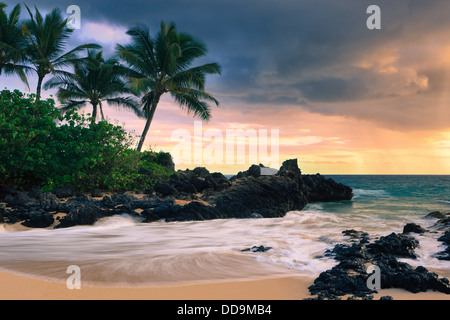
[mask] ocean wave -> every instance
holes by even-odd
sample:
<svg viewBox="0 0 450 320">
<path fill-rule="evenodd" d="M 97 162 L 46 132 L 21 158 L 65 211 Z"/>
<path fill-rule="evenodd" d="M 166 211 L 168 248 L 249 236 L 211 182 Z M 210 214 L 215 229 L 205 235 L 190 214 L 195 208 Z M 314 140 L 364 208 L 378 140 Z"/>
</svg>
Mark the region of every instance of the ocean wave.
<svg viewBox="0 0 450 320">
<path fill-rule="evenodd" d="M 283 219 L 236 219 L 190 222 L 144 224 L 127 215 L 110 217 L 100 220 L 93 226 L 83 226 L 54 230 L 38 230 L 21 233 L 0 234 L 0 267 L 37 276 L 62 279 L 66 278 L 65 269 L 72 264 L 81 266 L 86 281 L 101 283 L 122 283 L 136 285 L 144 283 L 194 281 L 268 276 L 277 272 L 298 272 L 313 277 L 330 266 L 330 261 L 314 259 L 332 245 L 319 240 L 320 228 L 340 223 L 336 215 L 322 211 L 309 211 L 305 212 L 291 212 Z M 274 248 L 263 254 L 240 252 L 242 250 L 256 245 L 264 245 Z"/>
<path fill-rule="evenodd" d="M 322 227 L 324 223 L 335 225 L 339 225 L 340 220 L 339 216 L 333 213 L 319 210 L 315 209 L 308 209 L 303 211 L 297 211 L 291 212 L 287 214 L 287 219 L 292 219 L 296 224 L 309 225 L 313 225 L 318 227 Z"/>
<path fill-rule="evenodd" d="M 392 196 L 386 191 L 384 190 L 379 190 L 363 189 L 355 189 L 354 188 L 353 193 L 355 197 L 354 198 L 359 196 L 376 197 L 380 197 L 387 198 Z"/>
<path fill-rule="evenodd" d="M 106 217 L 99 220 L 92 226 L 93 228 L 110 229 L 114 229 L 118 228 L 134 226 L 143 221 L 138 218 L 134 217 L 133 217 L 127 214 L 124 214 L 120 215 L 115 215 L 110 217 Z"/>
<path fill-rule="evenodd" d="M 83 271 L 83 279 L 90 282 L 138 285 L 161 282 L 174 282 L 231 279 L 265 276 L 283 271 L 296 273 L 313 278 L 334 266 L 337 262 L 324 256 L 325 251 L 348 240 L 341 231 L 352 229 L 368 232 L 371 239 L 393 232 L 401 232 L 406 222 L 417 222 L 415 216 L 392 215 L 388 218 L 379 213 L 378 205 L 375 214 L 370 210 L 359 210 L 357 205 L 352 213 L 327 204 L 310 204 L 302 211 L 290 211 L 284 218 L 262 219 L 230 219 L 203 221 L 141 223 L 129 214 L 103 218 L 92 226 L 78 226 L 66 229 L 48 230 L 35 230 L 24 232 L 9 232 L 0 224 L 0 266 L 19 272 L 63 280 L 67 277 L 66 268 L 70 265 L 79 265 Z M 422 251 L 418 251 L 425 266 L 441 269 L 446 265 L 426 253 L 438 252 L 437 235 L 429 233 L 421 242 Z M 373 190 L 357 189 L 359 196 L 389 196 L 384 190 Z M 262 245 L 273 248 L 265 252 L 241 252 L 244 249 Z M 418 221 L 424 228 L 435 222 L 430 220 Z"/>
</svg>

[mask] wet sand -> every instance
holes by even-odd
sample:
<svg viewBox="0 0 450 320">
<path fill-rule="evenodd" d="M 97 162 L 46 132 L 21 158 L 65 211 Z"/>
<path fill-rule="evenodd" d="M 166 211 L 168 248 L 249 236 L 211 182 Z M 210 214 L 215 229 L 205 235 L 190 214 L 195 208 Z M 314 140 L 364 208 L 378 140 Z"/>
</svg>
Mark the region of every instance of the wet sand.
<svg viewBox="0 0 450 320">
<path fill-rule="evenodd" d="M 1 271 L 0 276 L 0 300 L 7 300 L 300 300 L 311 297 L 307 288 L 313 283 L 313 279 L 302 277 L 284 277 L 256 280 L 223 282 L 151 287 L 117 287 L 83 286 L 78 290 L 69 290 L 65 283 L 44 280 Z M 378 300 L 381 296 L 391 295 L 395 300 L 450 300 L 450 295 L 430 291 L 430 292 L 414 294 L 400 289 L 383 289 L 373 299 Z"/>
<path fill-rule="evenodd" d="M 296 277 L 288 277 L 258 280 L 209 283 L 151 287 L 117 287 L 83 286 L 78 290 L 69 290 L 65 283 L 37 279 L 2 271 L 0 275 L 0 300 L 7 300 L 298 300 L 309 295 L 307 288 L 312 283 L 312 279 Z"/>
</svg>

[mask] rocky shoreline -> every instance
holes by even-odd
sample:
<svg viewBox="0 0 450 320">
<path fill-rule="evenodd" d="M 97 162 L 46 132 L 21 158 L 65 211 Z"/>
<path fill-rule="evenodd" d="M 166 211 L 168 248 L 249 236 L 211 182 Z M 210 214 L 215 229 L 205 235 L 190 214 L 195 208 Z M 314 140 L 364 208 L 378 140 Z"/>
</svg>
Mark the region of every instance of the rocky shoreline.
<svg viewBox="0 0 450 320">
<path fill-rule="evenodd" d="M 369 278 L 368 266 L 375 266 L 379 268 L 380 282 L 380 289 L 397 288 L 403 289 L 413 293 L 425 292 L 429 290 L 450 294 L 450 281 L 446 278 L 440 278 L 436 273 L 430 272 L 422 266 L 414 268 L 408 264 L 397 260 L 399 258 L 406 258 L 417 259 L 415 249 L 419 247 L 419 241 L 412 235 L 428 232 L 439 233 L 443 234 L 437 239 L 447 246 L 445 251 L 434 254 L 437 259 L 444 260 L 450 260 L 450 213 L 444 214 L 437 212 L 432 212 L 424 217 L 424 219 L 437 219 L 436 223 L 427 230 L 419 225 L 412 223 L 405 225 L 402 233 L 393 233 L 372 241 L 368 233 L 354 230 L 346 230 L 342 233 L 350 238 L 348 243 L 338 244 L 331 250 L 327 250 L 323 255 L 334 258 L 338 263 L 335 267 L 320 274 L 309 288 L 311 294 L 316 296 L 313 300 L 341 300 L 345 295 L 349 301 L 358 299 L 373 300 L 373 294 L 378 292 L 368 287 L 367 282 Z M 391 296 L 384 296 L 381 300 L 392 300 Z"/>
<path fill-rule="evenodd" d="M 322 201 L 352 200 L 353 194 L 351 188 L 319 175 L 302 175 L 296 159 L 285 161 L 276 175 L 261 175 L 263 165 L 253 165 L 248 170 L 228 179 L 220 173 L 210 173 L 205 167 L 192 170 L 179 171 L 171 176 L 168 181 L 157 183 L 153 190 L 147 192 L 144 198 L 128 193 L 104 195 L 97 189 L 90 194 L 77 193 L 72 186 L 59 187 L 51 192 L 43 192 L 37 188 L 27 191 L 19 191 L 10 187 L 4 187 L 0 194 L 0 223 L 14 224 L 19 223 L 28 228 L 64 228 L 81 225 L 92 225 L 101 218 L 121 214 L 127 214 L 140 219 L 144 223 L 162 220 L 169 221 L 196 221 L 216 219 L 245 218 L 267 218 L 282 217 L 289 211 L 302 210 L 308 203 Z"/>
<path fill-rule="evenodd" d="M 350 200 L 354 197 L 351 188 L 319 175 L 303 175 L 296 160 L 289 160 L 284 162 L 279 171 L 273 175 L 262 175 L 264 167 L 255 165 L 229 179 L 219 173 L 211 173 L 204 168 L 180 171 L 172 175 L 168 181 L 157 182 L 153 190 L 147 190 L 146 194 L 139 196 L 131 193 L 105 194 L 95 189 L 89 194 L 78 193 L 70 186 L 57 188 L 51 192 L 43 192 L 37 188 L 19 191 L 7 186 L 0 191 L 0 224 L 19 224 L 29 228 L 41 228 L 56 229 L 84 225 L 92 225 L 102 218 L 116 215 L 127 214 L 136 218 L 143 223 L 150 223 L 156 221 L 197 221 L 217 219 L 280 218 L 290 211 L 302 210 L 308 203 L 316 202 Z M 372 265 L 379 267 L 381 278 L 381 288 L 401 288 L 414 293 L 430 290 L 450 294 L 450 284 L 446 278 L 441 278 L 421 266 L 414 268 L 406 263 L 396 260 L 400 258 L 416 258 L 415 249 L 420 245 L 413 235 L 428 232 L 440 233 L 438 239 L 446 246 L 445 250 L 435 253 L 436 258 L 442 260 L 450 260 L 450 214 L 432 212 L 423 218 L 436 220 L 434 225 L 427 229 L 412 223 L 405 225 L 402 233 L 394 233 L 372 240 L 367 232 L 346 229 L 343 233 L 349 239 L 347 243 L 338 244 L 331 250 L 324 252 L 324 256 L 335 259 L 338 263 L 335 267 L 320 274 L 309 288 L 310 293 L 317 299 L 341 299 L 346 296 L 350 299 L 373 299 L 373 294 L 378 291 L 367 288 L 368 277 L 367 266 Z M 262 254 L 272 248 L 261 246 L 255 246 L 241 251 Z"/>
</svg>

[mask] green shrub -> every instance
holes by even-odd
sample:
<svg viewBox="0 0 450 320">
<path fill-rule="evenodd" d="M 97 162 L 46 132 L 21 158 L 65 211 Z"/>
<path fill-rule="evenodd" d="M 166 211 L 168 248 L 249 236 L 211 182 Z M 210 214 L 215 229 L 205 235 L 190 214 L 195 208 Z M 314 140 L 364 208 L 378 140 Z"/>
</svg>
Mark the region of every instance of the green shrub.
<svg viewBox="0 0 450 320">
<path fill-rule="evenodd" d="M 147 189 L 152 189 L 158 180 L 167 180 L 173 173 L 173 172 L 155 162 L 155 158 L 148 158 L 148 154 L 144 155 L 135 150 L 128 149 L 119 156 L 115 158 L 116 162 L 111 172 L 103 177 L 106 188 L 110 190 L 123 191 L 129 190 L 140 191 Z"/>
<path fill-rule="evenodd" d="M 2 91 L 0 98 L 0 186 L 9 184 L 16 186 L 27 184 L 41 187 L 45 190 L 51 190 L 55 187 L 70 184 L 82 191 L 86 191 L 96 188 L 113 191 L 126 190 L 142 190 L 153 187 L 157 180 L 168 178 L 172 172 L 168 169 L 158 164 L 158 157 L 168 157 L 167 155 L 161 156 L 157 153 L 143 154 L 131 149 L 133 139 L 122 127 L 113 125 L 105 121 L 91 124 L 89 119 L 72 111 L 61 116 L 52 99 L 42 100 L 36 104 L 34 94 L 27 97 L 17 91 Z"/>
<path fill-rule="evenodd" d="M 45 173 L 45 169 L 50 156 L 46 151 L 49 139 L 56 129 L 56 125 L 55 121 L 60 115 L 59 110 L 54 107 L 54 102 L 52 99 L 42 100 L 36 103 L 34 94 L 26 97 L 18 90 L 12 92 L 5 90 L 0 93 L 0 169 L 1 174 L 0 181 L 1 185 L 11 184 L 20 185 L 27 183 L 35 184 L 39 183 Z"/>
<path fill-rule="evenodd" d="M 75 184 L 80 188 L 89 190 L 95 188 L 109 189 L 112 187 L 104 179 L 118 170 L 133 170 L 128 165 L 127 167 L 122 159 L 126 154 L 131 144 L 131 138 L 122 127 L 113 125 L 104 121 L 97 123 L 91 124 L 89 120 L 73 111 L 66 114 L 63 119 L 64 124 L 58 127 L 52 137 L 53 139 L 47 149 L 52 156 L 52 160 L 47 168 L 55 174 L 47 175 L 47 185 L 56 185 Z"/>
</svg>

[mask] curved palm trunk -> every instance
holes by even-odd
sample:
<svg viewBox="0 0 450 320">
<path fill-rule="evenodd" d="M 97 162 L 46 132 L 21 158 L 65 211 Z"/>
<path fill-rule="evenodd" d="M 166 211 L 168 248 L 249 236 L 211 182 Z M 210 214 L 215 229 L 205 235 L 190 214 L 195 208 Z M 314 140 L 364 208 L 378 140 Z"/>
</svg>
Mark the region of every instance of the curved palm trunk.
<svg viewBox="0 0 450 320">
<path fill-rule="evenodd" d="M 97 104 L 93 104 L 93 110 L 91 118 L 91 124 L 95 124 L 97 115 Z"/>
<path fill-rule="evenodd" d="M 141 152 L 145 139 L 149 129 L 154 115 L 160 98 L 158 97 L 152 104 L 149 115 L 148 115 L 145 127 L 140 139 L 137 149 L 138 152 Z"/>
<path fill-rule="evenodd" d="M 43 83 L 44 76 L 39 75 L 38 77 L 38 81 L 36 93 L 36 100 L 40 100 L 41 96 L 42 83 Z"/>
</svg>

